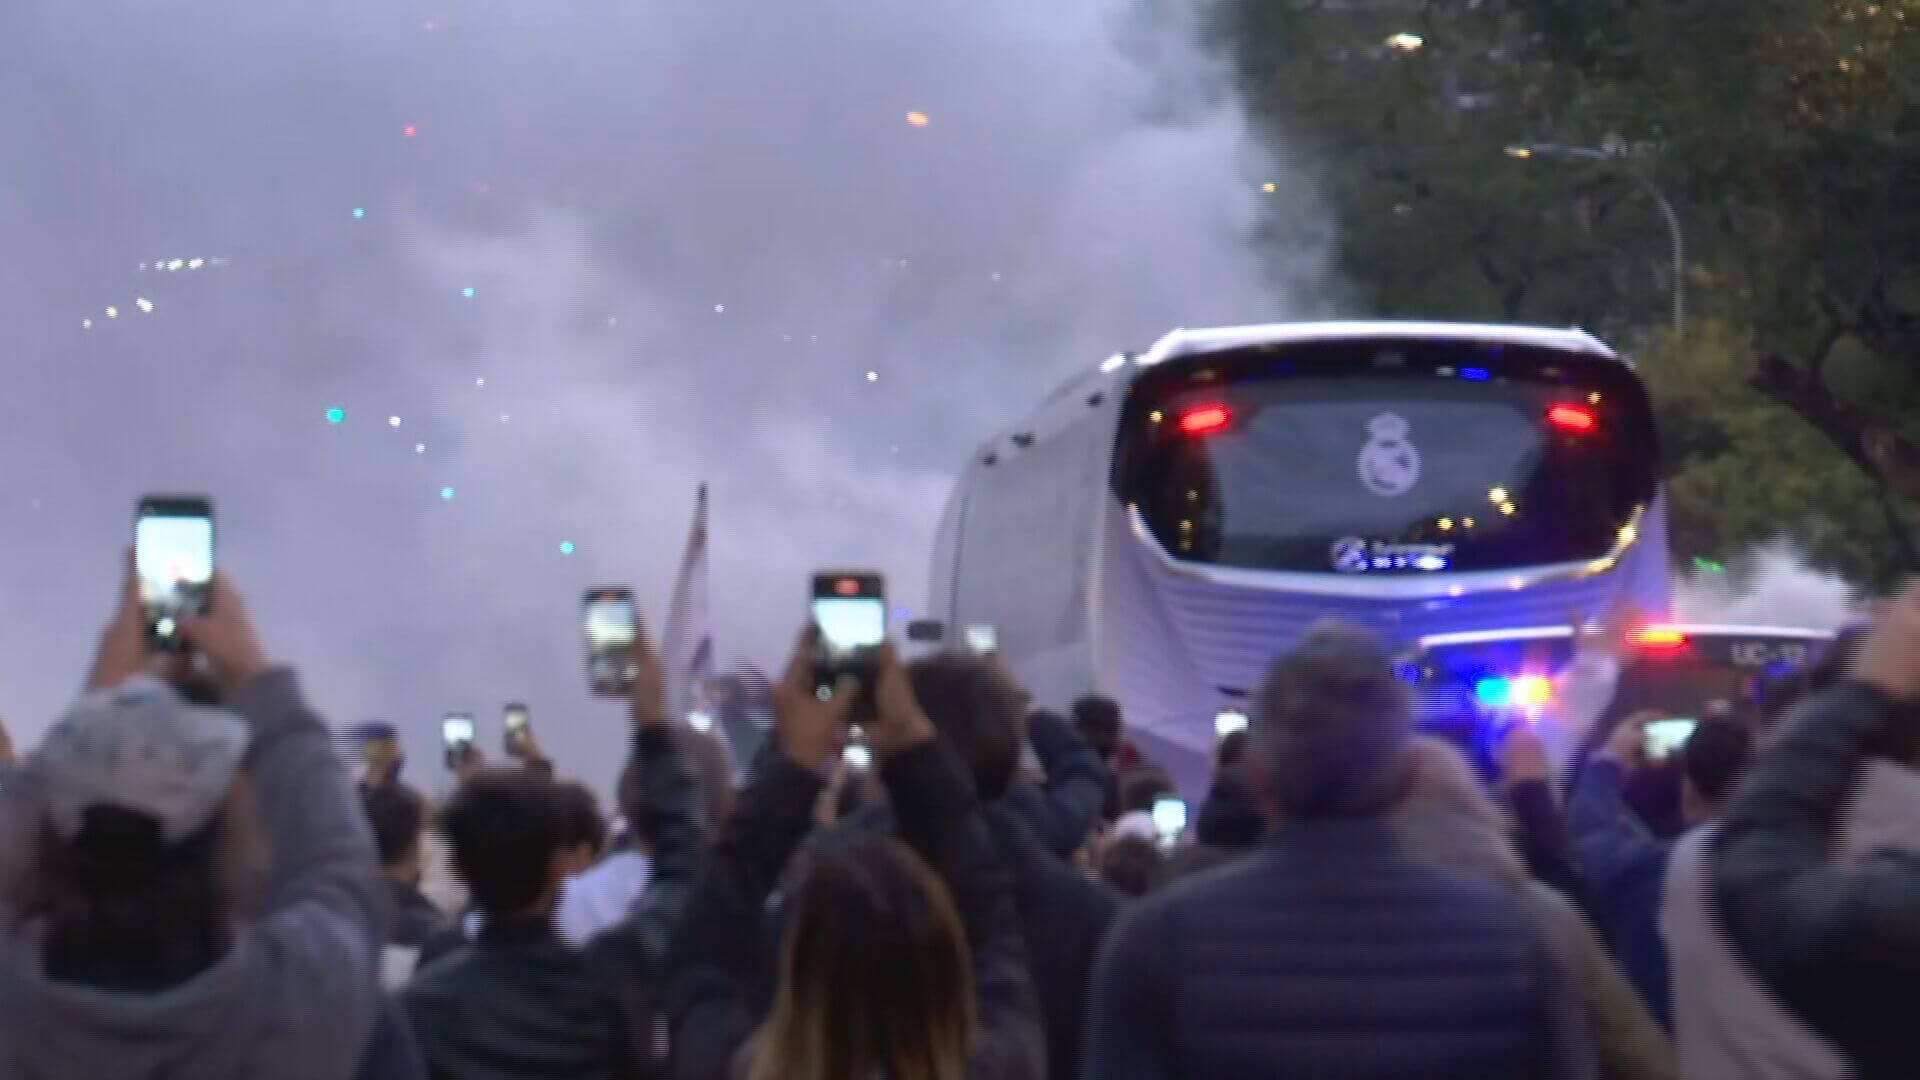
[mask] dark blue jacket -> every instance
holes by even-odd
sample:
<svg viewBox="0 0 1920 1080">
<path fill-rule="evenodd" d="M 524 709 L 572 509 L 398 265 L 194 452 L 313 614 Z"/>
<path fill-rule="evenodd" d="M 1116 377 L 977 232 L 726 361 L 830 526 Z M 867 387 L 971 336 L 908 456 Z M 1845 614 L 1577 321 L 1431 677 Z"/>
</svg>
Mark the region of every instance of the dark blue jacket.
<svg viewBox="0 0 1920 1080">
<path fill-rule="evenodd" d="M 1094 967 L 1099 949 L 1122 907 L 1121 895 L 1109 886 L 1091 879 L 1047 850 L 1022 822 L 1002 804 L 991 804 L 984 808 L 989 837 L 1013 885 L 1015 906 L 1045 1024 L 1050 1076 L 1068 1080 L 1078 1074 Z"/>
<path fill-rule="evenodd" d="M 1565 975 L 1548 944 L 1508 888 L 1421 864 L 1403 855 L 1387 822 L 1365 818 L 1295 822 L 1279 827 L 1253 854 L 1149 897 L 1124 914 L 1110 936 L 1097 970 L 1084 1076 L 1092 1080 L 1240 1080 L 1254 1076 L 1351 1080 L 1556 1080 L 1597 1075 L 1592 1046 Z"/>
<path fill-rule="evenodd" d="M 1575 858 L 1584 881 L 1590 914 L 1614 956 L 1658 1023 L 1671 1031 L 1671 1005 L 1667 954 L 1658 924 L 1670 845 L 1653 836 L 1623 798 L 1627 775 L 1619 762 L 1598 754 L 1581 766 L 1568 803 L 1567 826 Z"/>
<path fill-rule="evenodd" d="M 1028 737 L 1045 777 L 1043 786 L 1016 779 L 999 802 L 1013 811 L 1052 853 L 1068 859 L 1083 846 L 1102 817 L 1109 786 L 1109 773 L 1098 755 L 1066 721 L 1043 712 L 1034 714 L 1029 722 Z"/>
</svg>

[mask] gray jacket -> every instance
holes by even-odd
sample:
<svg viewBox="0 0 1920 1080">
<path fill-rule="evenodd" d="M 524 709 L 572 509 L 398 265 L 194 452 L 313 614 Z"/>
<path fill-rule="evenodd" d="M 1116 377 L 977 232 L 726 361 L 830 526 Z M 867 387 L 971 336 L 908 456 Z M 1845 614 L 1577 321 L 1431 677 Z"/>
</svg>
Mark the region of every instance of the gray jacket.
<svg viewBox="0 0 1920 1080">
<path fill-rule="evenodd" d="M 136 1080 L 231 1080 L 271 1076 L 279 1080 L 337 1080 L 354 1076 L 363 1064 L 379 1002 L 377 970 L 385 898 L 369 828 L 323 723 L 304 703 L 292 672 L 275 668 L 237 691 L 226 704 L 250 722 L 253 739 L 246 766 L 273 859 L 259 919 L 243 926 L 228 954 L 188 982 L 157 994 L 106 993 L 44 977 L 34 926 L 9 926 L 0 947 L 0 1078 L 7 1080 L 70 1080 L 85 1076 Z"/>
</svg>

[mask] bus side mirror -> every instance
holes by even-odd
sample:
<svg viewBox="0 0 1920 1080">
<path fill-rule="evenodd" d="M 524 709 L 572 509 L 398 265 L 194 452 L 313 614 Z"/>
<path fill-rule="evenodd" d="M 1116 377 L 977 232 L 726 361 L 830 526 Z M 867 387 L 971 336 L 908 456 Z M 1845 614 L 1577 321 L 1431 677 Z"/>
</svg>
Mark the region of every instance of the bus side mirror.
<svg viewBox="0 0 1920 1080">
<path fill-rule="evenodd" d="M 945 639 L 945 624 L 938 620 L 913 620 L 907 627 L 907 639 L 917 643 L 938 644 Z"/>
</svg>

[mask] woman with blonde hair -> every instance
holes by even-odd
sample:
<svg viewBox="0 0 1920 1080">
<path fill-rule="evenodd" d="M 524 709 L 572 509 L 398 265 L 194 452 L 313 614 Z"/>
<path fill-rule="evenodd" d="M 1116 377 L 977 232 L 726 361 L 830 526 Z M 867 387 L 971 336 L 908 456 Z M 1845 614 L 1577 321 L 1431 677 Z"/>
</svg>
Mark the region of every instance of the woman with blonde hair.
<svg viewBox="0 0 1920 1080">
<path fill-rule="evenodd" d="M 816 696 L 811 635 L 803 640 L 776 695 L 778 752 L 747 789 L 714 849 L 673 944 L 667 975 L 676 1075 L 683 1080 L 1021 1080 L 1044 1076 L 1044 1048 L 1007 877 L 995 859 L 965 767 L 936 736 L 892 650 L 880 659 L 873 716 L 863 725 L 895 813 L 899 838 L 876 835 L 816 850 L 793 877 L 770 1007 L 762 1017 L 765 909 L 787 863 L 812 826 L 812 811 L 843 739 L 856 686 L 848 680 L 824 703 Z"/>
<path fill-rule="evenodd" d="M 1509 837 L 1509 823 L 1458 750 L 1442 741 L 1425 735 L 1414 742 L 1410 785 L 1393 817 L 1403 842 L 1411 853 L 1433 863 L 1511 882 L 1539 932 L 1544 933 L 1565 967 L 1590 1028 L 1605 1080 L 1679 1080 L 1672 1044 L 1654 1022 L 1576 907 L 1554 889 L 1532 879 Z"/>
</svg>

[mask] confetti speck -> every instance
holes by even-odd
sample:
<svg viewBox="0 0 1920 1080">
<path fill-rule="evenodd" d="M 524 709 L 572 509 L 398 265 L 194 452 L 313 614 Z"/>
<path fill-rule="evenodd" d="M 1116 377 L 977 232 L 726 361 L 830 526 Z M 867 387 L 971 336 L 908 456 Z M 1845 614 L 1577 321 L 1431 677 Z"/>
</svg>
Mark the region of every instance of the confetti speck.
<svg viewBox="0 0 1920 1080">
<path fill-rule="evenodd" d="M 870 370 L 865 373 L 866 382 L 873 383 L 878 381 L 879 377 L 879 372 L 872 370 Z"/>
<path fill-rule="evenodd" d="M 404 136 L 410 138 L 417 136 L 418 130 L 416 126 L 412 125 L 407 125 L 403 130 Z"/>
<path fill-rule="evenodd" d="M 912 126 L 918 128 L 924 128 L 930 125 L 930 119 L 925 113 L 917 111 L 912 111 L 907 114 L 907 122 Z"/>
<path fill-rule="evenodd" d="M 105 309 L 105 313 L 109 319 L 117 319 L 118 315 L 118 311 L 117 307 L 110 306 Z"/>
<path fill-rule="evenodd" d="M 443 500 L 452 500 L 456 494 L 455 488 L 451 486 L 445 486 L 440 489 L 440 498 Z"/>
<path fill-rule="evenodd" d="M 356 219 L 364 219 L 366 215 L 366 208 L 362 207 L 357 207 L 352 210 L 352 217 Z"/>
<path fill-rule="evenodd" d="M 507 423 L 510 419 L 510 414 L 502 412 L 504 413 L 499 414 L 499 421 L 502 423 Z"/>
<path fill-rule="evenodd" d="M 194 258 L 189 261 L 187 265 L 189 270 L 197 270 L 201 268 L 205 265 L 205 260 L 201 258 Z"/>
<path fill-rule="evenodd" d="M 93 325 L 93 320 L 90 318 L 84 318 L 82 321 L 82 325 L 83 329 L 91 329 Z"/>
<path fill-rule="evenodd" d="M 477 377 L 475 380 L 475 386 L 477 387 L 484 388 L 485 384 L 485 377 Z"/>
<path fill-rule="evenodd" d="M 151 313 L 154 308 L 153 303 L 146 298 L 142 297 L 135 300 L 136 306 L 144 313 Z"/>
<path fill-rule="evenodd" d="M 344 422 L 346 418 L 346 412 L 343 407 L 336 406 L 329 408 L 325 413 L 328 424 L 338 425 Z"/>
<path fill-rule="evenodd" d="M 426 444 L 422 443 L 416 443 L 414 447 L 414 452 L 417 454 L 423 454 L 426 450 Z"/>
<path fill-rule="evenodd" d="M 724 303 L 719 304 L 715 304 L 713 309 L 716 314 L 724 314 L 726 309 Z"/>
<path fill-rule="evenodd" d="M 473 299 L 476 294 L 476 289 L 470 286 L 465 288 L 461 291 L 465 299 Z"/>
<path fill-rule="evenodd" d="M 1269 181 L 1262 185 L 1263 192 L 1270 194 L 1277 192 L 1277 183 Z"/>
<path fill-rule="evenodd" d="M 574 553 L 575 549 L 575 545 L 570 541 L 562 541 L 559 546 L 560 553 L 563 555 L 570 555 Z"/>
<path fill-rule="evenodd" d="M 387 421 L 388 425 L 393 428 L 397 428 L 401 426 L 402 421 L 400 416 L 396 415 L 391 415 Z"/>
</svg>

